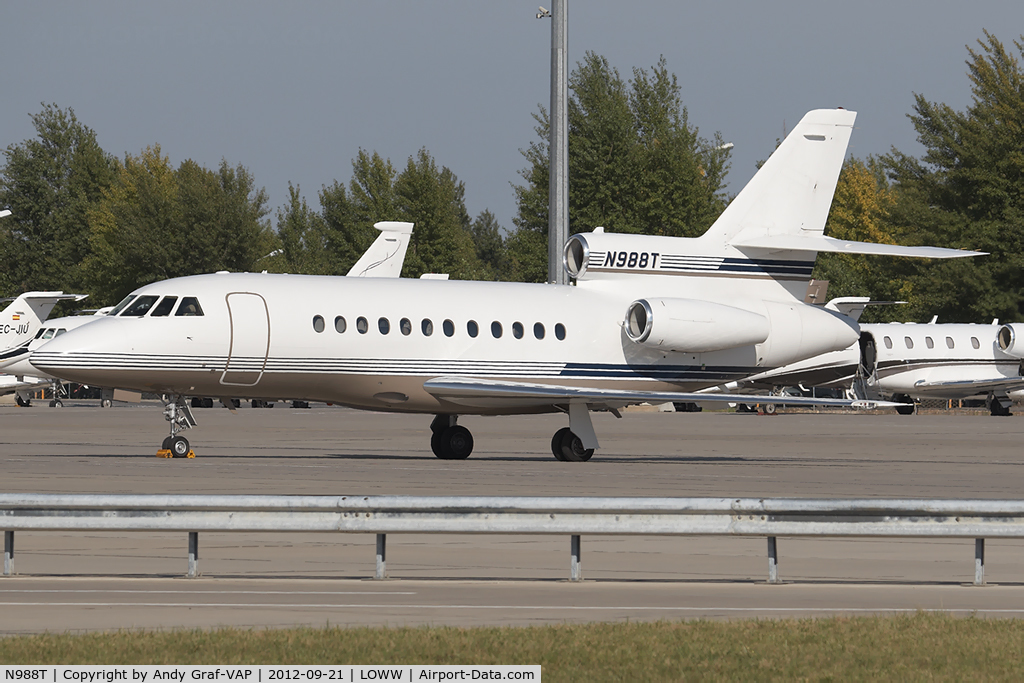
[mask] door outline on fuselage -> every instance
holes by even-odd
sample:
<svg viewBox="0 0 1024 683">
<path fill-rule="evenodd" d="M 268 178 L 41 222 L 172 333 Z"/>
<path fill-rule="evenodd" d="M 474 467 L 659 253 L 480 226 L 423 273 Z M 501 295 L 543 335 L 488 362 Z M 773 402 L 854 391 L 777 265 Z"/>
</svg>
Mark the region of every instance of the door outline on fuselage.
<svg viewBox="0 0 1024 683">
<path fill-rule="evenodd" d="M 229 316 L 230 336 L 228 358 L 219 383 L 228 386 L 255 386 L 261 379 L 266 366 L 270 342 L 270 321 L 269 308 L 263 296 L 254 292 L 230 292 L 225 295 Z M 232 360 L 236 358 L 250 359 L 262 356 L 258 369 L 254 369 L 252 362 L 241 364 L 236 360 L 236 367 L 232 368 Z M 245 325 L 252 327 L 255 334 L 242 334 Z"/>
</svg>

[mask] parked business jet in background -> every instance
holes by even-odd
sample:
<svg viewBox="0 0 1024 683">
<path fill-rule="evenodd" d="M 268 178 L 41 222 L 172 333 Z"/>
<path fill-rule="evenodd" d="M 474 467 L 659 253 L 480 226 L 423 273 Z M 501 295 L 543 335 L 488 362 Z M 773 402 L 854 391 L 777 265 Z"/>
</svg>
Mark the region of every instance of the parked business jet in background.
<svg viewBox="0 0 1024 683">
<path fill-rule="evenodd" d="M 845 350 L 831 352 L 752 376 L 744 380 L 721 387 L 723 391 L 744 391 L 790 386 L 851 388 L 859 398 L 878 398 L 884 396 L 901 405 L 895 409 L 901 414 L 913 414 L 913 399 L 984 399 L 992 415 L 1009 415 L 1013 392 L 1024 390 L 1024 323 L 1000 325 L 994 320 L 992 324 L 914 323 L 861 324 L 861 338 Z"/>
<path fill-rule="evenodd" d="M 170 431 L 161 448 L 180 458 L 191 451 L 180 431 L 196 424 L 183 398 L 188 395 L 325 401 L 365 409 L 433 414 L 431 449 L 441 459 L 462 459 L 472 453 L 473 437 L 456 419 L 464 414 L 514 414 L 564 411 L 570 423 L 552 437 L 552 452 L 558 460 L 587 461 L 599 444 L 588 413 L 592 409 L 616 410 L 633 403 L 709 400 L 690 392 L 847 347 L 859 340 L 857 323 L 839 313 L 803 303 L 817 251 L 946 258 L 975 255 L 979 252 L 847 242 L 822 236 L 855 117 L 850 110 L 816 110 L 806 115 L 705 235 L 694 239 L 607 233 L 601 228 L 568 239 L 563 260 L 576 286 L 513 283 L 221 273 L 174 279 L 140 287 L 105 317 L 53 340 L 32 354 L 31 364 L 50 374 L 83 383 L 165 394 Z M 851 401 L 808 399 L 806 403 L 852 405 Z"/>
</svg>

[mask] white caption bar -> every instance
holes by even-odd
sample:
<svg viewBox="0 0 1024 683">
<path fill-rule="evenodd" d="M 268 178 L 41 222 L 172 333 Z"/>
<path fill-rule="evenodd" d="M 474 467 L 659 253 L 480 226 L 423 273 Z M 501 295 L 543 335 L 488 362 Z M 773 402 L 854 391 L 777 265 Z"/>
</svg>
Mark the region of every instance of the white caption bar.
<svg viewBox="0 0 1024 683">
<path fill-rule="evenodd" d="M 467 665 L 321 666 L 272 666 L 262 665 L 242 666 L 106 665 L 54 666 L 38 665 L 34 666 L 0 666 L 0 683 L 114 683 L 118 682 L 149 683 L 231 682 L 246 683 L 327 683 L 338 681 L 349 683 L 392 681 L 412 683 L 420 682 L 477 681 L 541 681 L 541 665 L 516 666 L 508 665 L 481 666 Z"/>
</svg>

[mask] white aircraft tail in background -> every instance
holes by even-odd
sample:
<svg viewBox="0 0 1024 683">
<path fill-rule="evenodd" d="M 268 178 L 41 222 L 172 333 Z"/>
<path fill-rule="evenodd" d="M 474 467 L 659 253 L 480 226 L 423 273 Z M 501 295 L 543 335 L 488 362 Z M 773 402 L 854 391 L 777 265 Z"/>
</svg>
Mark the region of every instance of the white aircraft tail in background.
<svg viewBox="0 0 1024 683">
<path fill-rule="evenodd" d="M 350 277 L 400 277 L 407 249 L 414 227 L 413 223 L 393 221 L 376 222 L 373 227 L 382 232 L 370 247 L 346 274 Z"/>
<path fill-rule="evenodd" d="M 35 336 L 43 322 L 48 318 L 54 307 L 59 301 L 69 300 L 78 301 L 84 299 L 88 295 L 66 294 L 60 291 L 31 291 L 12 299 L 8 299 L 11 303 L 0 314 L 0 362 L 8 361 L 28 355 L 24 348 Z"/>
</svg>

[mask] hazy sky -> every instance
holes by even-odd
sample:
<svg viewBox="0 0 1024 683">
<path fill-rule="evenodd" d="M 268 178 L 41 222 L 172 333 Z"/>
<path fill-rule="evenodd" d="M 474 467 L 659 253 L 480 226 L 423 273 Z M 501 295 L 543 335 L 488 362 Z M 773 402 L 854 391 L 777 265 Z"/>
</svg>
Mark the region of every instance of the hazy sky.
<svg viewBox="0 0 1024 683">
<path fill-rule="evenodd" d="M 276 209 L 285 202 L 289 180 L 315 205 L 321 185 L 351 179 L 351 161 L 360 148 L 379 152 L 400 168 L 422 146 L 466 183 L 467 208 L 473 216 L 488 207 L 508 229 L 516 208 L 513 188 L 526 161 L 519 152 L 535 138 L 532 114 L 549 100 L 550 20 L 536 20 L 537 0 L 334 1 L 64 2 L 5 0 L 0 8 L 0 145 L 15 144 L 35 135 L 29 117 L 46 101 L 73 108 L 81 121 L 95 130 L 102 148 L 120 157 L 158 142 L 175 166 L 187 157 L 213 169 L 223 160 L 248 167 Z M 623 76 L 655 64 L 662 54 L 678 78 L 691 120 L 707 138 L 717 131 L 734 144 L 730 191 L 738 191 L 787 130 L 809 109 L 840 106 L 860 112 L 850 151 L 859 158 L 896 148 L 920 154 L 908 115 L 916 92 L 963 110 L 970 101 L 965 44 L 974 46 L 987 28 L 1008 46 L 1024 32 L 1024 4 L 1020 0 L 807 2 L 794 0 L 767 2 L 640 0 L 632 2 L 569 1 L 569 68 L 589 50 L 607 57 Z"/>
</svg>

